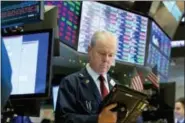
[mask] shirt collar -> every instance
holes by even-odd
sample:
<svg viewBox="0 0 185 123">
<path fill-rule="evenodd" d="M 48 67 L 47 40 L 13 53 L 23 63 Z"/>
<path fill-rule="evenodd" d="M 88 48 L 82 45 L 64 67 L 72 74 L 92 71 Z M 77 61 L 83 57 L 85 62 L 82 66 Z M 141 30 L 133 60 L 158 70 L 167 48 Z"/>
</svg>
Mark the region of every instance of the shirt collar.
<svg viewBox="0 0 185 123">
<path fill-rule="evenodd" d="M 176 122 L 179 121 L 179 122 L 180 123 L 184 123 L 184 118 L 180 120 L 178 120 L 176 117 Z"/>
<path fill-rule="evenodd" d="M 97 81 L 99 76 L 101 75 L 96 72 L 91 68 L 89 62 L 86 66 L 87 71 L 96 83 L 96 81 Z M 104 76 L 106 83 L 107 81 L 107 74 L 103 74 L 103 78 Z"/>
</svg>

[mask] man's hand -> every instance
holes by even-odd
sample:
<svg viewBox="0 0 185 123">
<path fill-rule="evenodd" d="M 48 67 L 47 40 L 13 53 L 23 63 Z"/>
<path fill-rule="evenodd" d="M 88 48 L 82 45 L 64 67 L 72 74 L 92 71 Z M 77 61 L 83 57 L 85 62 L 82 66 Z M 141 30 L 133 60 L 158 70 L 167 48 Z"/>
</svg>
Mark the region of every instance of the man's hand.
<svg viewBox="0 0 185 123">
<path fill-rule="evenodd" d="M 116 123 L 117 121 L 117 112 L 113 112 L 110 110 L 114 108 L 118 105 L 116 104 L 112 104 L 104 108 L 100 114 L 99 113 L 98 119 L 98 123 Z"/>
</svg>

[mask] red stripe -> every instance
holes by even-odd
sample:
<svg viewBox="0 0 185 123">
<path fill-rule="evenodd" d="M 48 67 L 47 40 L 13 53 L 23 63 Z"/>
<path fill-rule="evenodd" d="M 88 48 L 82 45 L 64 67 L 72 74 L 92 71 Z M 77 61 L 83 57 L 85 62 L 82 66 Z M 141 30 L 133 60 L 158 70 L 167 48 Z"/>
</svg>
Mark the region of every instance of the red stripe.
<svg viewBox="0 0 185 123">
<path fill-rule="evenodd" d="M 136 89 L 141 90 L 142 86 L 141 88 L 141 82 L 139 78 L 138 79 L 138 75 L 135 79 L 136 79 L 136 83 L 138 88 Z"/>
<path fill-rule="evenodd" d="M 147 76 L 150 78 L 155 82 L 157 82 L 158 79 L 156 75 L 152 73 Z"/>
<path fill-rule="evenodd" d="M 140 76 L 136 75 L 138 76 L 133 77 L 132 80 L 131 85 L 134 90 L 141 91 L 143 90 L 143 84 L 140 78 Z"/>
<path fill-rule="evenodd" d="M 148 77 L 152 82 L 157 83 L 156 81 L 157 81 L 155 77 L 154 79 L 154 77 L 149 75 Z"/>
<path fill-rule="evenodd" d="M 157 84 L 156 80 L 152 79 L 154 78 L 149 77 L 148 78 L 153 84 L 157 85 L 158 83 Z"/>
<path fill-rule="evenodd" d="M 157 88 L 158 86 L 158 84 L 150 78 L 148 78 Z"/>
<path fill-rule="evenodd" d="M 159 87 L 158 81 L 158 77 L 152 72 L 146 77 L 157 87 Z"/>
</svg>

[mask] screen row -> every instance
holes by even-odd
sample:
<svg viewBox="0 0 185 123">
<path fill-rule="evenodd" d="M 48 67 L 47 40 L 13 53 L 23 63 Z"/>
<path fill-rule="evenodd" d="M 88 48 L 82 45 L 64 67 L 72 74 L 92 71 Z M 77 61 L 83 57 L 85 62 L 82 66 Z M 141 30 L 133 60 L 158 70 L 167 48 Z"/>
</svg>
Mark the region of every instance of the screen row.
<svg viewBox="0 0 185 123">
<path fill-rule="evenodd" d="M 144 16 L 114 7 L 104 4 L 97 2 L 91 2 L 87 1 L 79 2 L 55 1 L 46 1 L 45 4 L 48 5 L 56 5 L 58 8 L 59 32 L 59 34 L 61 41 L 81 53 L 87 53 L 87 49 L 91 38 L 94 32 L 98 30 L 104 30 L 112 32 L 116 36 L 118 40 L 118 47 L 116 56 L 116 60 L 130 63 L 140 65 L 144 65 L 145 63 L 147 39 L 149 30 L 148 31 L 149 22 L 148 18 Z M 150 36 L 149 40 L 157 47 L 163 55 L 169 59 L 171 46 L 170 42 L 170 38 L 164 33 L 158 25 L 153 22 L 151 26 Z"/>
</svg>

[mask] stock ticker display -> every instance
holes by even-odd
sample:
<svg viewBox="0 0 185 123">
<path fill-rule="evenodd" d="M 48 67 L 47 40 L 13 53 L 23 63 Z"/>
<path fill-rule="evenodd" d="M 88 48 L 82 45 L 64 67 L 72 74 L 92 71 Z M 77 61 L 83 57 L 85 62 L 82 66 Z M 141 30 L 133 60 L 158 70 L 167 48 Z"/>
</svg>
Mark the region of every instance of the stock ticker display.
<svg viewBox="0 0 185 123">
<path fill-rule="evenodd" d="M 171 41 L 169 37 L 156 25 L 158 24 L 156 24 L 153 22 L 152 21 L 151 35 L 150 39 L 153 44 L 159 48 L 159 49 L 162 53 L 163 54 L 167 57 L 169 58 L 170 57 L 171 49 Z"/>
<path fill-rule="evenodd" d="M 75 49 L 77 48 L 77 43 L 78 37 L 77 39 L 78 33 L 79 24 L 80 20 L 80 16 L 81 2 L 65 1 L 45 1 L 45 5 L 54 5 L 58 7 L 58 17 L 59 33 L 59 37 L 62 42 L 71 47 Z"/>
<path fill-rule="evenodd" d="M 13 2 L 6 1 L 2 1 L 1 4 L 1 21 L 2 27 L 7 27 L 12 25 L 16 26 L 17 25 L 21 25 L 25 23 L 27 23 L 39 21 L 41 20 L 41 2 L 39 1 L 11 1 Z"/>
<path fill-rule="evenodd" d="M 116 56 L 116 60 L 131 63 L 133 64 L 144 65 L 145 57 L 145 52 L 147 33 L 148 20 L 146 17 L 116 8 L 103 4 L 95 2 L 92 2 L 84 1 L 82 5 L 81 19 L 79 35 L 78 46 L 78 51 L 82 53 L 87 53 L 88 44 L 89 44 L 91 37 L 95 31 L 100 30 L 104 30 L 112 32 L 117 38 L 119 42 Z"/>
<path fill-rule="evenodd" d="M 167 35 L 153 22 L 152 21 L 151 30 L 150 38 L 149 49 L 147 61 L 147 65 L 152 66 L 156 65 L 157 63 L 157 70 L 160 77 L 160 81 L 164 81 L 164 82 L 168 80 L 168 72 L 170 60 L 171 46 L 171 42 Z"/>
<path fill-rule="evenodd" d="M 149 53 L 147 61 L 147 64 L 152 67 L 156 65 L 157 63 L 157 70 L 158 74 L 160 77 L 160 81 L 164 82 L 168 80 L 168 74 L 169 64 L 170 62 L 168 58 L 167 58 L 163 55 L 161 53 L 158 48 L 154 46 L 154 45 L 150 43 L 149 45 L 149 49 L 148 53 Z"/>
</svg>

